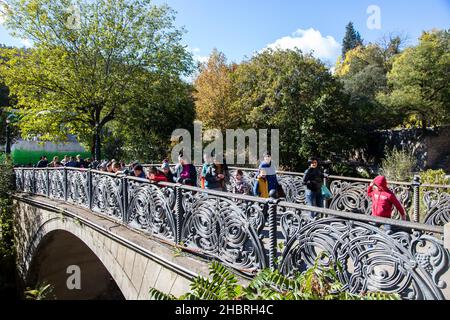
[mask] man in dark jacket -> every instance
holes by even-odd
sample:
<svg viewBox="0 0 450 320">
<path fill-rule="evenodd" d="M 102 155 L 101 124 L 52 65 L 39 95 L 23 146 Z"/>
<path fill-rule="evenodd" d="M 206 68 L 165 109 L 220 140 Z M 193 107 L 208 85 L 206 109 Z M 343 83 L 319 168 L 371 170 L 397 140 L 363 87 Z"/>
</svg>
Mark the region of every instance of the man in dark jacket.
<svg viewBox="0 0 450 320">
<path fill-rule="evenodd" d="M 41 156 L 39 162 L 37 163 L 37 167 L 40 168 L 46 168 L 48 165 L 48 161 L 46 156 Z"/>
<path fill-rule="evenodd" d="M 224 191 L 222 184 L 222 182 L 225 176 L 221 173 L 219 173 L 217 166 L 215 163 L 211 163 L 207 165 L 204 178 L 205 178 L 205 188 L 207 189 L 219 191 Z"/>
<path fill-rule="evenodd" d="M 303 179 L 303 184 L 306 185 L 306 192 L 305 196 L 307 205 L 319 207 L 323 208 L 323 199 L 322 195 L 321 190 L 323 183 L 324 174 L 318 165 L 318 158 L 310 158 L 308 162 L 310 166 L 305 172 L 305 175 Z M 311 217 L 315 217 L 317 213 L 311 213 Z"/>
</svg>

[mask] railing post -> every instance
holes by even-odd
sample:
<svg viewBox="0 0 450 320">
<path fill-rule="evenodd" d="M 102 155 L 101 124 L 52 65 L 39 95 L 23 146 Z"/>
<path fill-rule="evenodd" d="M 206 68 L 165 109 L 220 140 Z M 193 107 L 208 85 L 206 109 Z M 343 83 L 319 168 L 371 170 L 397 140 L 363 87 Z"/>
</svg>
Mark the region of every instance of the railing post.
<svg viewBox="0 0 450 320">
<path fill-rule="evenodd" d="M 181 241 L 181 232 L 183 216 L 184 212 L 182 202 L 182 191 L 181 186 L 182 185 L 178 184 L 175 188 L 175 197 L 176 195 L 175 210 L 176 225 L 175 236 L 175 243 L 180 245 Z"/>
<path fill-rule="evenodd" d="M 26 191 L 25 190 L 25 176 L 24 171 L 25 171 L 22 167 L 21 171 L 21 175 L 22 177 L 21 181 L 21 185 L 20 187 L 22 192 Z"/>
<path fill-rule="evenodd" d="M 269 267 L 272 269 L 276 269 L 277 247 L 277 220 L 276 222 L 277 214 L 277 208 L 279 200 L 275 199 L 275 193 L 271 191 L 270 195 L 271 197 L 268 201 L 268 214 L 269 236 Z"/>
<path fill-rule="evenodd" d="M 88 169 L 87 174 L 87 178 L 88 204 L 89 209 L 92 210 L 93 204 L 93 194 L 92 177 L 92 173 L 91 169 Z"/>
<path fill-rule="evenodd" d="M 416 222 L 420 222 L 420 184 L 421 186 L 420 176 L 416 175 L 413 180 L 412 184 L 413 190 L 413 221 Z"/>
<path fill-rule="evenodd" d="M 128 222 L 128 185 L 126 176 L 125 176 L 121 178 L 122 192 L 122 220 L 124 224 L 127 224 Z"/>
<path fill-rule="evenodd" d="M 46 176 L 47 192 L 47 197 L 50 197 L 50 183 L 49 170 L 50 169 L 46 168 Z"/>
<path fill-rule="evenodd" d="M 32 175 L 31 188 L 31 192 L 34 194 L 36 194 L 36 172 L 35 174 L 36 169 L 34 167 L 32 170 Z"/>
<path fill-rule="evenodd" d="M 328 188 L 328 169 L 325 169 L 324 172 L 323 184 Z M 324 208 L 329 208 L 329 199 L 323 199 L 323 204 Z"/>
<path fill-rule="evenodd" d="M 447 223 L 444 227 L 444 248 L 449 249 L 450 251 L 450 223 Z"/>
<path fill-rule="evenodd" d="M 64 197 L 65 202 L 67 202 L 68 198 L 68 184 L 67 169 L 68 168 L 64 167 L 63 172 L 63 181 Z"/>
</svg>

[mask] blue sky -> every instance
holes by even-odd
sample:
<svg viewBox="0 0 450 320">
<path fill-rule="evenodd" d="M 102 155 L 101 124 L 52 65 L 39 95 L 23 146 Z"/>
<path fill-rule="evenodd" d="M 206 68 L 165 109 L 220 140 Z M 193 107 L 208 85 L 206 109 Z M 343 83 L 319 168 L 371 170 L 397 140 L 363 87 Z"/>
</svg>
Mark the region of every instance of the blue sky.
<svg viewBox="0 0 450 320">
<path fill-rule="evenodd" d="M 164 0 L 153 0 L 155 4 L 166 3 L 177 11 L 177 25 L 185 27 L 187 32 L 184 38 L 185 43 L 199 60 L 205 59 L 214 47 L 225 53 L 229 60 L 238 62 L 271 45 L 281 47 L 299 47 L 305 51 L 314 50 L 316 56 L 333 65 L 340 51 L 340 47 L 347 23 L 352 20 L 366 42 L 378 41 L 384 34 L 392 32 L 404 33 L 409 39 L 409 44 L 415 44 L 422 31 L 434 28 L 445 29 L 450 27 L 450 0 L 341 0 L 337 1 L 325 0 Z M 368 29 L 367 22 L 374 12 L 367 13 L 368 7 L 374 5 L 379 8 L 381 28 Z M 10 37 L 4 28 L 0 25 L 0 43 L 11 45 L 21 45 L 21 41 Z"/>
</svg>

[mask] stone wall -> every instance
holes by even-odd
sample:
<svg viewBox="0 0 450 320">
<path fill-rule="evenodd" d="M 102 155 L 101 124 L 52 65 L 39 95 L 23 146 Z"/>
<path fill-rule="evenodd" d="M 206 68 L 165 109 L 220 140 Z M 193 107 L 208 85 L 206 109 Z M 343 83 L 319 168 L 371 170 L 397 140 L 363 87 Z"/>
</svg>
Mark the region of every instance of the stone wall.
<svg viewBox="0 0 450 320">
<path fill-rule="evenodd" d="M 445 127 L 430 128 L 425 132 L 420 129 L 412 129 L 392 130 L 380 131 L 372 135 L 368 153 L 378 159 L 383 158 L 385 146 L 390 149 L 395 147 L 398 149 L 407 148 L 413 152 L 418 162 L 418 170 L 435 169 L 442 169 L 450 174 L 450 126 L 443 126 Z"/>
</svg>

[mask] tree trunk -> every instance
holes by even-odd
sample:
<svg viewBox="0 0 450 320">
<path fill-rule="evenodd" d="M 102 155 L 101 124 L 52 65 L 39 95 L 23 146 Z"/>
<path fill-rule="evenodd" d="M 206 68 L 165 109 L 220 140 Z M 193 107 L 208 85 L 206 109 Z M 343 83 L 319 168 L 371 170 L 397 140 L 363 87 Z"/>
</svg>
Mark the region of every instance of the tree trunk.
<svg viewBox="0 0 450 320">
<path fill-rule="evenodd" d="M 424 115 L 422 115 L 422 129 L 423 133 L 425 133 L 427 129 L 427 123 L 426 116 Z"/>
<path fill-rule="evenodd" d="M 100 127 L 97 124 L 94 133 L 94 156 L 95 160 L 100 161 L 101 161 L 101 139 L 100 135 L 101 131 Z"/>
</svg>

